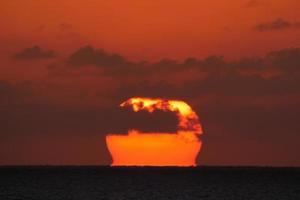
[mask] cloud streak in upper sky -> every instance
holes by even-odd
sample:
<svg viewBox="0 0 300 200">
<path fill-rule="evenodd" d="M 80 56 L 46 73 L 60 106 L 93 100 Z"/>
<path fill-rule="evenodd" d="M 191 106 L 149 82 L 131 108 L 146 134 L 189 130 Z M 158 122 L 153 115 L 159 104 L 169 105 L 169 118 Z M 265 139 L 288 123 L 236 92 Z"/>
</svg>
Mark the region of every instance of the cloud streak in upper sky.
<svg viewBox="0 0 300 200">
<path fill-rule="evenodd" d="M 291 22 L 287 20 L 280 18 L 279 18 L 275 20 L 274 21 L 261 23 L 255 26 L 254 29 L 258 31 L 264 32 L 265 31 L 273 31 L 280 30 L 295 29 L 299 29 L 300 27 L 300 22 Z"/>
</svg>

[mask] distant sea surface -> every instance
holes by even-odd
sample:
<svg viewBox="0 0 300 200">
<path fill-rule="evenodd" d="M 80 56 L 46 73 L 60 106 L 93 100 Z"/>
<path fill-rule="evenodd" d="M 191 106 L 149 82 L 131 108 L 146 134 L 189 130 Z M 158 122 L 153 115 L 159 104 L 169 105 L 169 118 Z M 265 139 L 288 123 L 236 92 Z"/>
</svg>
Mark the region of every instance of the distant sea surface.
<svg viewBox="0 0 300 200">
<path fill-rule="evenodd" d="M 88 166 L 76 167 L 72 166 L 64 167 L 51 167 L 47 166 L 35 167 L 10 167 L 0 167 L 0 200 L 101 200 L 142 199 L 162 199 L 166 200 L 171 199 L 187 200 L 202 199 L 206 200 L 215 199 L 252 199 L 262 200 L 265 199 L 276 200 L 274 199 L 283 200 L 287 199 L 296 200 L 300 200 L 300 168 L 274 168 L 252 167 L 199 167 L 191 168 L 169 167 L 106 167 Z"/>
</svg>

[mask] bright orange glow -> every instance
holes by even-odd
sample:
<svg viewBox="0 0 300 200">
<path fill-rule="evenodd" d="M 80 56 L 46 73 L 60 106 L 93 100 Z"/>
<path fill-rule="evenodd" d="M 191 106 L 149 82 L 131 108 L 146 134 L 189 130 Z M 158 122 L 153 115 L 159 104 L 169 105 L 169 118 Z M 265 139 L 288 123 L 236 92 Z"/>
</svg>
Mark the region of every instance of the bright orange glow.
<svg viewBox="0 0 300 200">
<path fill-rule="evenodd" d="M 141 110 L 145 110 L 151 113 L 157 109 L 165 111 L 170 111 L 175 112 L 179 120 L 178 129 L 177 133 L 143 133 L 136 130 L 131 130 L 125 135 L 109 134 L 106 138 L 106 142 L 113 159 L 112 166 L 118 166 L 123 165 L 128 166 L 132 165 L 137 166 L 195 166 L 195 159 L 201 148 L 201 143 L 197 135 L 202 134 L 202 129 L 197 114 L 193 111 L 189 105 L 182 101 L 161 99 L 142 98 L 138 97 L 139 98 L 131 98 L 121 104 L 120 107 L 131 106 L 136 113 Z"/>
</svg>

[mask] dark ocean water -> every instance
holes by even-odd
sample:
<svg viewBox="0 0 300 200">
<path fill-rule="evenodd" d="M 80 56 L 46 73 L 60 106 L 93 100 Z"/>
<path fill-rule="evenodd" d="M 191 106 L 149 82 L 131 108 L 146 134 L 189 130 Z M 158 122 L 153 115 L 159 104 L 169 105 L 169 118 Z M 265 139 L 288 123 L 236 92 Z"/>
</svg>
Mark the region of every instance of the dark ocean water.
<svg viewBox="0 0 300 200">
<path fill-rule="evenodd" d="M 267 199 L 271 200 L 276 199 L 284 200 L 285 199 L 300 200 L 300 168 L 267 168 L 245 167 L 208 167 L 186 168 L 150 168 L 120 167 L 116 168 L 106 167 L 0 167 L 0 200 L 88 200 L 115 199 L 184 199 L 190 200 L 197 199 L 256 199 L 260 200 Z"/>
</svg>

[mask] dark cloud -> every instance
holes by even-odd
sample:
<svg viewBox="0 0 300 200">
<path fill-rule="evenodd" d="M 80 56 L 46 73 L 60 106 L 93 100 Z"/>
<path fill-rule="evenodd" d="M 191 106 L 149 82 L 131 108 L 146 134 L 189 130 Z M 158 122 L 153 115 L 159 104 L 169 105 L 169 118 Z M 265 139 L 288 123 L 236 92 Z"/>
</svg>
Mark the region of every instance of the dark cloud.
<svg viewBox="0 0 300 200">
<path fill-rule="evenodd" d="M 285 49 L 268 53 L 265 59 L 266 59 L 266 63 L 271 65 L 271 67 L 278 68 L 279 68 L 288 72 L 289 71 L 293 72 L 298 71 L 300 71 L 300 49 L 298 48 L 291 48 L 289 49 Z"/>
<path fill-rule="evenodd" d="M 51 50 L 43 50 L 41 47 L 37 46 L 32 46 L 34 47 L 27 48 L 20 52 L 15 54 L 13 57 L 14 59 L 19 60 L 33 60 L 48 59 L 53 58 L 57 56 L 57 54 L 55 51 Z"/>
<path fill-rule="evenodd" d="M 202 138 L 204 144 L 199 160 L 200 163 L 218 164 L 220 162 L 236 165 L 235 157 L 239 157 L 239 163 L 242 165 L 269 165 L 292 166 L 298 166 L 300 155 L 297 150 L 299 143 L 300 135 L 299 137 L 300 126 L 297 120 L 300 113 L 300 107 L 296 106 L 278 107 L 272 108 L 256 106 L 239 106 L 237 105 L 219 106 L 215 104 L 211 107 L 203 107 L 198 110 L 205 133 Z M 222 154 L 222 162 L 217 158 Z"/>
<path fill-rule="evenodd" d="M 12 84 L 6 81 L 0 80 L 0 107 L 1 105 L 3 106 L 9 104 L 14 104 L 19 102 L 23 102 L 25 98 L 29 97 L 34 95 L 34 91 L 32 89 L 32 84 L 28 82 L 24 82 L 16 84 Z"/>
<path fill-rule="evenodd" d="M 222 57 L 212 56 L 201 60 L 194 58 L 187 59 L 182 63 L 170 62 L 166 62 L 166 67 L 162 64 L 153 64 L 154 69 L 149 68 L 148 74 L 154 73 L 158 73 L 161 77 L 160 81 L 143 80 L 130 84 L 121 84 L 114 93 L 118 98 L 124 98 L 132 96 L 145 96 L 175 98 L 194 98 L 203 95 L 217 95 L 258 97 L 262 97 L 270 95 L 274 96 L 300 94 L 300 90 L 298 86 L 300 83 L 300 50 L 297 48 L 290 49 L 285 49 L 268 53 L 265 57 L 259 58 L 246 58 L 235 61 L 225 61 Z M 166 78 L 170 74 L 178 72 L 184 72 L 184 70 L 195 69 L 194 73 L 205 74 L 205 76 L 191 80 L 187 79 L 184 83 L 179 86 Z M 268 74 L 270 70 L 279 70 L 279 73 L 270 77 L 265 77 L 264 74 Z M 252 70 L 256 73 L 247 73 Z"/>
<path fill-rule="evenodd" d="M 208 112 L 205 113 L 206 121 L 208 120 L 212 123 L 217 123 L 221 125 L 226 130 L 227 134 L 232 134 L 238 137 L 242 137 L 260 140 L 261 139 L 267 139 L 271 137 L 278 138 L 282 138 L 290 136 L 297 136 L 299 137 L 297 133 L 300 131 L 300 125 L 297 121 L 297 117 L 300 113 L 300 107 L 294 106 L 288 106 L 272 108 L 268 107 L 248 106 L 217 106 L 214 108 L 210 108 Z"/>
<path fill-rule="evenodd" d="M 299 55 L 299 48 L 282 49 L 282 50 L 270 52 L 264 57 L 243 58 L 236 60 L 226 60 L 221 56 L 211 56 L 201 59 L 190 57 L 181 62 L 175 60 L 165 59 L 152 63 L 146 61 L 140 62 L 132 62 L 117 54 L 109 54 L 103 50 L 94 48 L 90 46 L 86 46 L 79 49 L 69 56 L 67 63 L 75 70 L 79 68 L 81 69 L 86 66 L 94 66 L 100 70 L 102 75 L 116 77 L 120 78 L 128 76 L 139 78 L 154 76 L 161 77 L 162 80 L 177 73 L 185 73 L 191 70 L 198 71 L 197 73 L 208 74 L 206 75 L 217 74 L 228 74 L 245 72 L 249 70 L 256 73 L 261 73 L 273 69 L 279 69 L 289 73 L 293 73 L 299 69 L 300 56 Z"/>
<path fill-rule="evenodd" d="M 247 97 L 250 99 L 254 97 L 260 98 L 267 96 L 296 95 L 300 95 L 300 91 L 299 87 L 300 83 L 300 76 L 294 76 L 290 77 L 284 76 L 276 77 L 265 79 L 258 75 L 242 76 L 238 74 L 229 74 L 225 75 L 211 75 L 203 79 L 194 80 L 190 81 L 186 81 L 183 85 L 179 86 L 172 85 L 164 82 L 153 83 L 147 82 L 140 82 L 130 85 L 121 85 L 116 91 L 116 96 L 120 98 L 134 96 L 164 97 L 165 98 L 181 98 L 190 99 L 209 95 L 241 97 Z"/>
<path fill-rule="evenodd" d="M 193 58 L 192 60 L 190 57 L 190 61 L 182 63 L 180 68 L 184 68 L 191 67 L 210 74 L 228 74 L 237 73 L 241 71 L 246 71 L 250 70 L 258 72 L 268 71 L 274 69 L 279 69 L 283 72 L 290 73 L 298 72 L 300 68 L 300 48 L 289 48 L 267 53 L 267 55 L 263 57 L 258 57 L 242 58 L 238 60 L 234 60 L 232 61 L 228 60 L 224 60 L 224 58 L 219 56 L 211 56 L 201 60 Z"/>
<path fill-rule="evenodd" d="M 116 107 L 118 106 L 108 108 L 82 107 L 76 108 L 72 107 L 41 103 L 36 103 L 34 104 L 20 104 L 4 108 L 2 110 L 2 116 L 0 117 L 1 125 L 1 135 L 22 134 L 46 134 L 44 135 L 53 134 L 94 134 L 105 135 L 109 133 L 113 133 L 126 134 L 129 129 L 136 129 L 148 132 L 162 131 L 163 132 L 175 132 L 176 130 L 177 119 L 173 113 L 158 111 L 151 114 L 144 111 L 136 113 L 129 109 L 123 109 Z"/>
<path fill-rule="evenodd" d="M 68 63 L 75 66 L 93 65 L 97 66 L 108 67 L 113 67 L 127 65 L 127 61 L 121 56 L 117 54 L 110 54 L 105 51 L 101 49 L 95 49 L 91 46 L 86 46 L 79 49 L 72 54 L 70 56 L 68 59 Z"/>
<path fill-rule="evenodd" d="M 289 29 L 296 29 L 300 28 L 299 23 L 300 22 L 296 22 L 294 23 L 284 19 L 279 18 L 275 20 L 274 21 L 262 23 L 255 26 L 254 28 L 255 30 L 263 32 L 264 31 L 284 30 Z"/>
<path fill-rule="evenodd" d="M 67 60 L 67 64 L 73 67 L 78 67 L 76 68 L 87 66 L 94 66 L 101 70 L 103 75 L 110 76 L 127 75 L 139 73 L 139 70 L 136 69 L 136 64 L 131 62 L 127 60 L 123 57 L 121 55 L 112 53 L 112 54 L 108 53 L 102 49 L 95 49 L 94 47 L 90 46 L 87 46 L 80 48 L 70 55 L 68 59 Z"/>
<path fill-rule="evenodd" d="M 130 129 L 134 128 L 145 131 L 158 131 L 173 132 L 176 130 L 177 118 L 173 113 L 169 112 L 157 111 L 151 114 L 147 112 L 143 111 L 136 113 L 131 109 L 127 108 L 118 108 L 118 105 L 112 105 L 112 107 L 102 108 L 96 108 L 88 105 L 84 106 L 80 106 L 75 108 L 67 105 L 58 105 L 54 103 L 44 101 L 38 98 L 33 100 L 34 95 L 36 95 L 32 90 L 31 85 L 27 83 L 17 84 L 13 85 L 5 81 L 0 81 L 0 107 L 1 111 L 0 122 L 0 134 L 10 134 L 23 133 L 27 134 L 38 133 L 48 134 L 57 133 L 82 133 L 87 132 L 105 134 L 112 132 L 119 133 L 125 133 Z M 26 101 L 28 97 L 31 97 L 31 101 Z"/>
<path fill-rule="evenodd" d="M 180 66 L 176 61 L 168 59 L 162 59 L 161 61 L 154 63 L 150 63 L 146 61 L 138 62 L 133 62 L 126 59 L 122 56 L 118 54 L 112 53 L 113 54 L 108 53 L 102 49 L 96 49 L 91 46 L 86 46 L 81 48 L 80 48 L 70 55 L 67 60 L 67 64 L 74 67 L 95 66 L 102 70 L 103 74 L 107 76 L 122 76 L 126 75 L 135 76 L 146 76 L 151 74 L 161 72 L 159 73 L 168 72 L 171 70 L 175 69 Z"/>
<path fill-rule="evenodd" d="M 246 76 L 242 76 L 235 74 L 231 74 L 224 76 L 210 76 L 204 80 L 199 80 L 187 82 L 186 87 L 191 91 L 187 94 L 192 94 L 192 91 L 196 91 L 203 95 L 211 94 L 241 96 L 256 96 L 260 97 L 268 95 L 276 95 L 299 94 L 300 92 L 297 86 L 300 84 L 300 78 L 290 77 L 292 78 L 284 77 L 275 77 L 267 79 L 261 77 L 256 75 Z"/>
<path fill-rule="evenodd" d="M 75 51 L 67 60 L 68 64 L 66 68 L 74 70 L 83 69 L 88 65 L 92 65 L 105 74 L 99 73 L 99 79 L 103 76 L 109 76 L 114 82 L 114 87 L 110 87 L 109 83 L 103 87 L 109 87 L 111 93 L 102 93 L 98 95 L 111 102 L 104 107 L 89 105 L 89 103 L 83 103 L 77 106 L 72 106 L 65 102 L 58 104 L 44 98 L 34 98 L 33 85 L 28 83 L 12 84 L 5 81 L 0 81 L 0 136 L 3 141 L 13 135 L 17 138 L 21 135 L 39 135 L 43 137 L 50 135 L 62 135 L 72 138 L 75 134 L 83 138 L 92 135 L 99 135 L 103 141 L 106 133 L 124 133 L 133 128 L 149 132 L 155 131 L 170 132 L 176 132 L 177 120 L 173 113 L 158 111 L 151 114 L 143 111 L 135 113 L 130 109 L 122 109 L 118 107 L 119 103 L 133 96 L 160 97 L 184 100 L 191 104 L 200 117 L 205 133 L 202 138 L 204 142 L 204 147 L 200 159 L 202 164 L 264 164 L 280 164 L 276 159 L 266 162 L 275 152 L 285 165 L 299 165 L 299 155 L 296 150 L 298 146 L 300 126 L 298 122 L 300 99 L 300 75 L 299 71 L 300 63 L 300 48 L 292 48 L 271 52 L 263 57 L 246 58 L 229 61 L 220 56 L 210 56 L 204 59 L 188 58 L 181 62 L 175 60 L 165 59 L 154 63 L 146 62 L 131 62 L 120 56 L 87 46 Z M 186 76 L 179 85 L 172 75 Z M 184 73 L 190 70 L 195 77 L 191 78 Z M 2 155 L 8 151 L 9 147 L 1 149 Z M 276 71 L 275 75 L 267 76 L 272 69 Z M 130 76 L 130 80 L 125 82 L 122 78 Z M 220 161 L 215 154 L 224 156 Z M 254 159 L 243 159 L 246 155 Z M 100 147 L 106 149 L 104 144 Z M 74 83 L 77 77 L 73 77 Z M 73 90 L 77 89 L 75 84 Z M 69 92 L 63 95 L 68 96 Z"/>
<path fill-rule="evenodd" d="M 165 59 L 154 63 L 146 62 L 130 62 L 123 58 L 119 62 L 111 61 L 111 56 L 102 50 L 96 50 L 91 47 L 85 47 L 80 49 L 70 56 L 72 61 L 78 60 L 74 64 L 83 67 L 88 64 L 95 65 L 103 68 L 117 69 L 113 71 L 109 70 L 110 74 L 106 71 L 103 75 L 115 77 L 116 81 L 117 89 L 107 96 L 114 98 L 127 98 L 133 96 L 164 97 L 167 98 L 195 98 L 204 95 L 216 95 L 258 97 L 288 95 L 296 95 L 300 93 L 298 86 L 300 83 L 300 48 L 289 48 L 271 52 L 263 57 L 244 58 L 232 61 L 229 61 L 220 56 L 210 56 L 204 59 L 192 58 L 188 58 L 181 62 L 175 60 Z M 176 85 L 176 80 L 171 77 L 175 74 L 181 75 L 184 79 L 183 83 Z M 132 80 L 130 83 L 123 83 L 121 79 L 130 75 Z M 192 75 L 196 75 L 196 78 L 189 79 L 189 75 L 183 74 L 192 69 Z M 114 68 L 114 65 L 108 65 L 113 62 L 119 68 Z M 272 71 L 277 72 L 273 75 L 269 76 Z"/>
<path fill-rule="evenodd" d="M 70 55 L 68 59 L 67 58 L 67 63 L 72 66 L 78 67 L 91 66 L 95 66 L 100 68 L 105 71 L 106 75 L 122 75 L 126 74 L 137 75 L 149 75 L 149 73 L 162 72 L 169 72 L 169 70 L 178 70 L 182 65 L 175 60 L 167 59 L 163 59 L 155 63 L 151 63 L 147 61 L 137 62 L 133 62 L 128 60 L 122 56 L 118 54 L 113 53 L 111 54 L 102 49 L 97 49 L 91 46 L 86 46 L 80 48 Z"/>
</svg>

